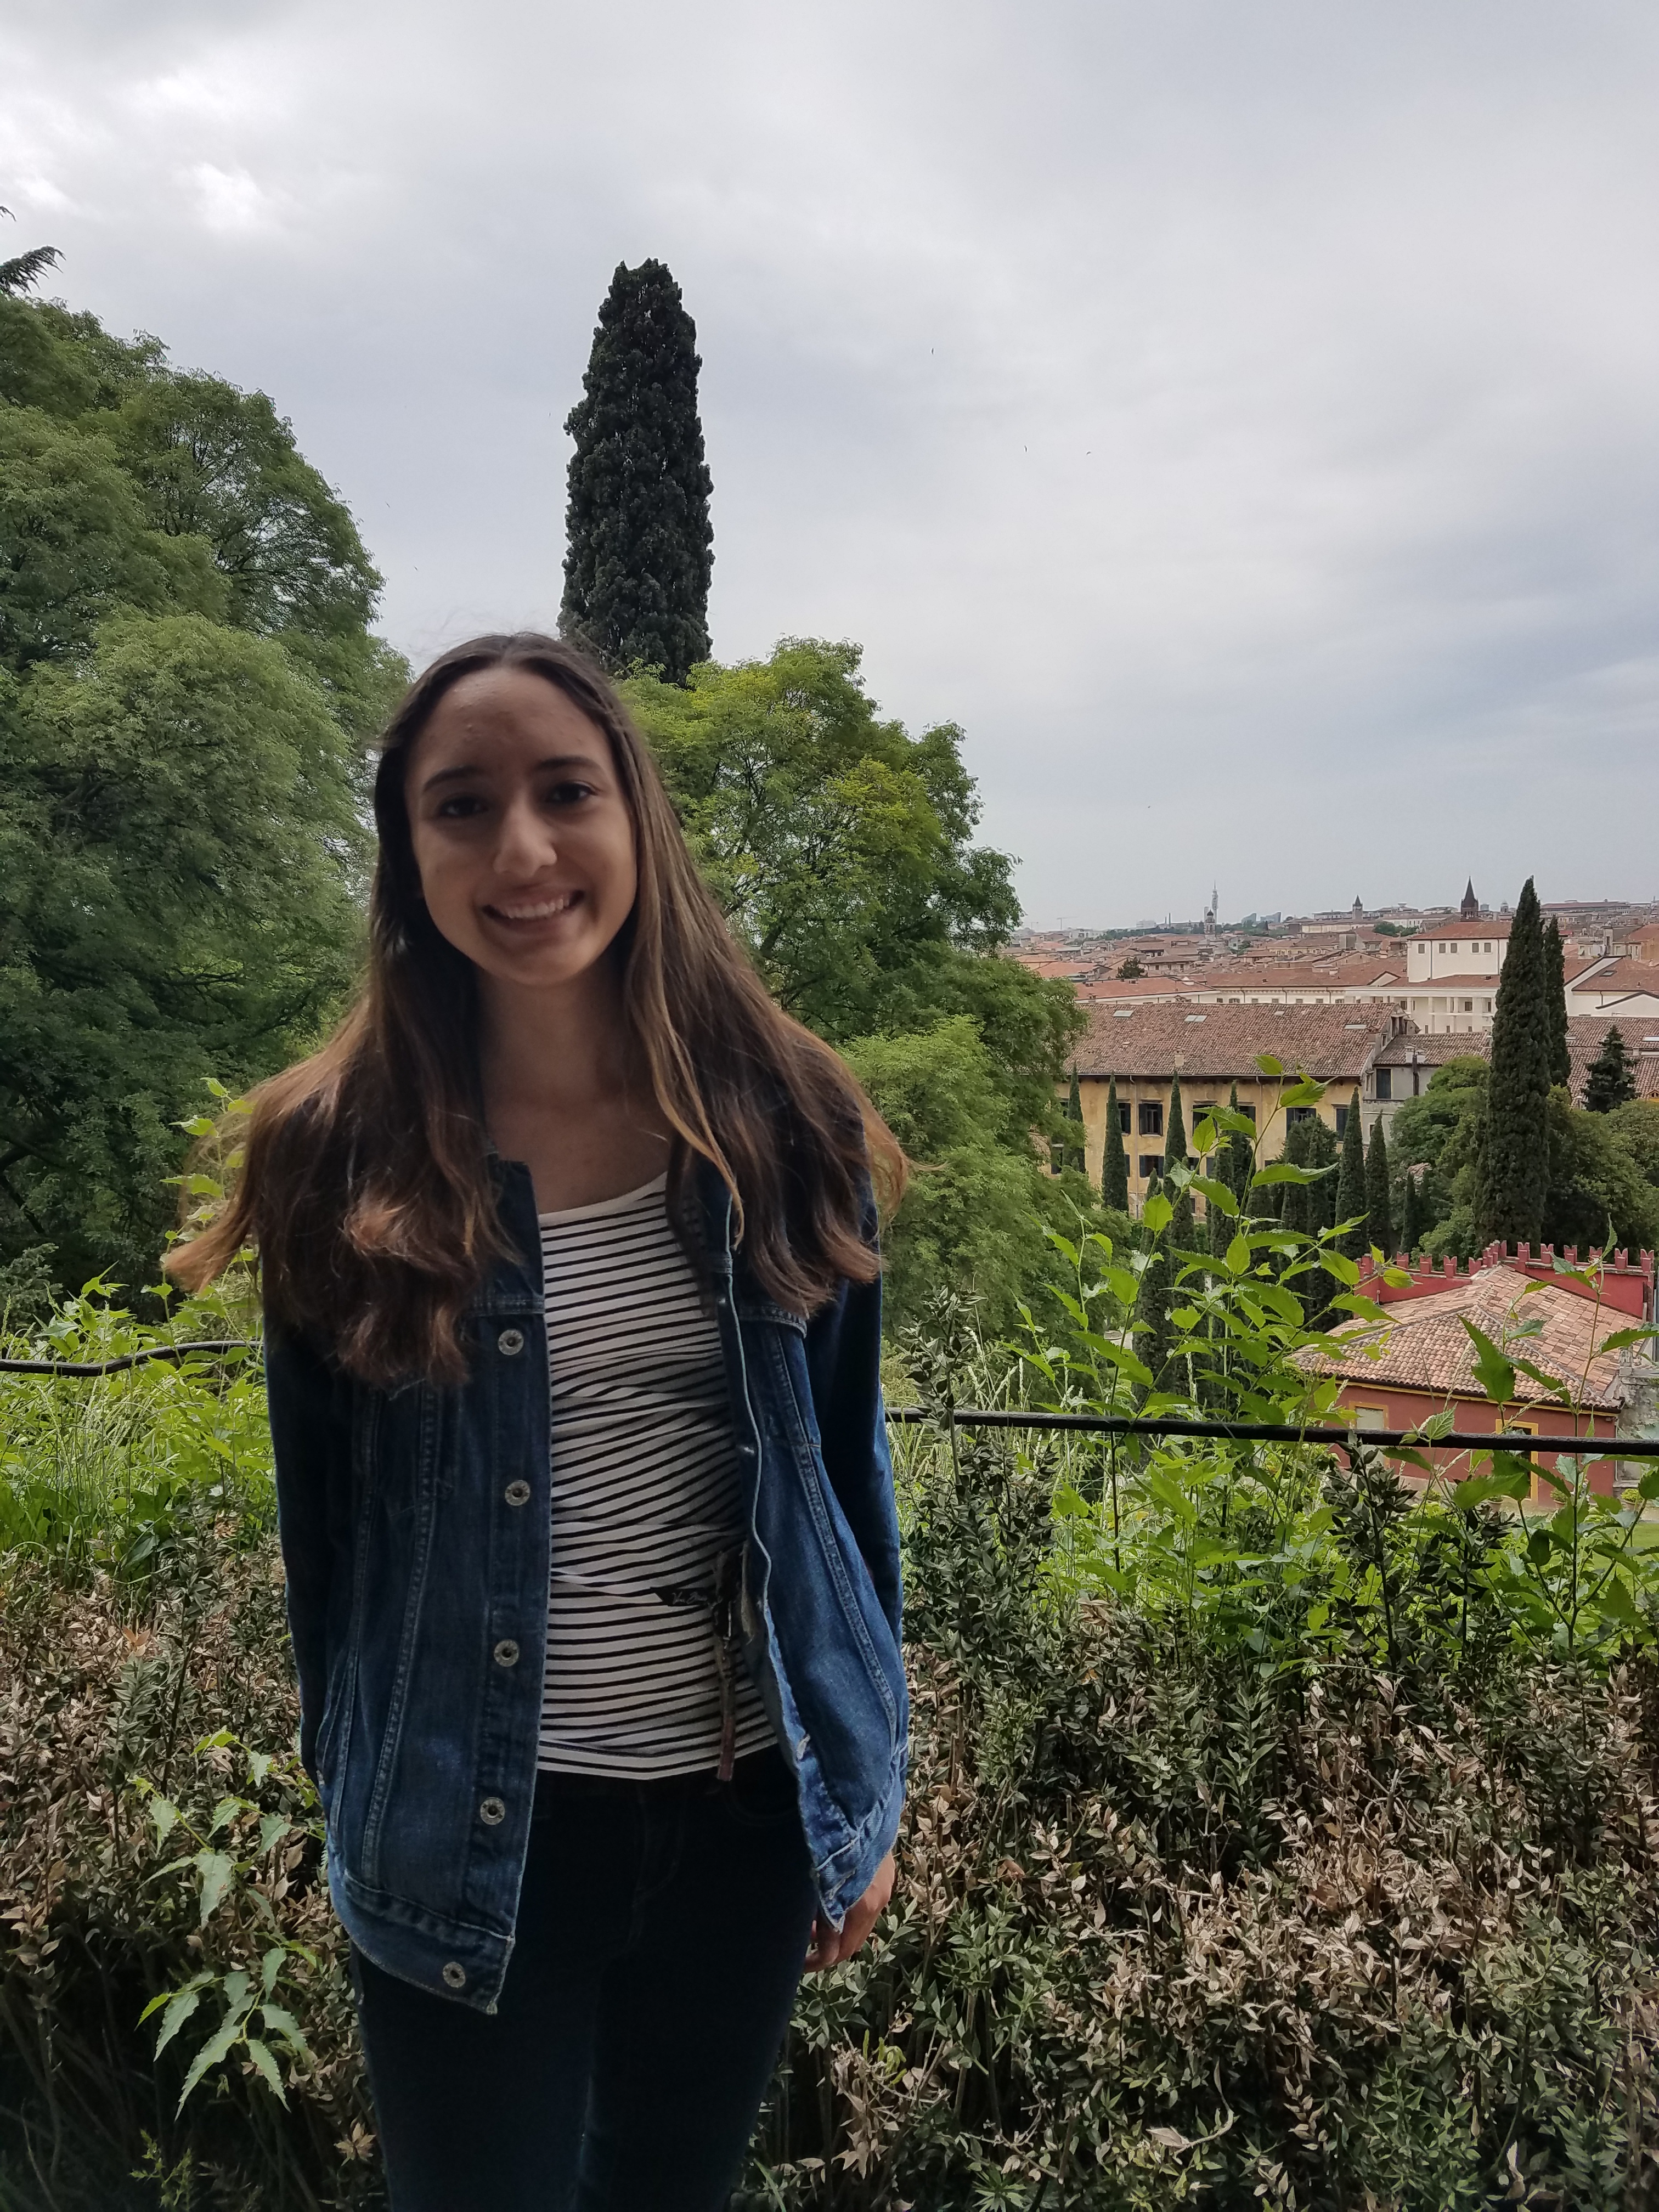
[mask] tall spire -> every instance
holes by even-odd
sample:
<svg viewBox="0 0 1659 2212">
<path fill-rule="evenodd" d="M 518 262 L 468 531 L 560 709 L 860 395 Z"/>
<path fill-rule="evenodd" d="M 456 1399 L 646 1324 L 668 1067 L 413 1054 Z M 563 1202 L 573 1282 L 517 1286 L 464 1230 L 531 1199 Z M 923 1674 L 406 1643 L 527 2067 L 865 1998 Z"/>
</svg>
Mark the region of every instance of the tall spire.
<svg viewBox="0 0 1659 2212">
<path fill-rule="evenodd" d="M 1471 877 L 1468 880 L 1461 906 L 1461 919 L 1471 920 L 1479 918 L 1480 910 L 1479 902 L 1474 893 Z"/>
</svg>

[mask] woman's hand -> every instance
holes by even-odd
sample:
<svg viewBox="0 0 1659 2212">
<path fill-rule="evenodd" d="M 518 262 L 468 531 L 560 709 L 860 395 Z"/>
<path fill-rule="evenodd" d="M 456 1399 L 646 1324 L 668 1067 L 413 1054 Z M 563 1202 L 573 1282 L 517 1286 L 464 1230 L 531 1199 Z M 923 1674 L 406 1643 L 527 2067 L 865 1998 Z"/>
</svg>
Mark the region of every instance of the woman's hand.
<svg viewBox="0 0 1659 2212">
<path fill-rule="evenodd" d="M 805 1962 L 805 1971 L 823 1971 L 851 1957 L 860 1949 L 874 1923 L 889 1901 L 894 1886 L 896 1871 L 894 1855 L 890 1850 L 881 1863 L 869 1887 L 848 1913 L 839 1933 L 825 1919 L 814 1920 Z"/>
</svg>

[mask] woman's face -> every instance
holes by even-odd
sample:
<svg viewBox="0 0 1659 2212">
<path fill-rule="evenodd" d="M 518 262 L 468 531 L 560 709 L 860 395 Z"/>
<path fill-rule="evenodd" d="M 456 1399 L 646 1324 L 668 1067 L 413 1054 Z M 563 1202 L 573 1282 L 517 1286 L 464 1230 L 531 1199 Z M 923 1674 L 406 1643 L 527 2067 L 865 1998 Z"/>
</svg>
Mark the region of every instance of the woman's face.
<svg viewBox="0 0 1659 2212">
<path fill-rule="evenodd" d="M 487 975 L 504 983 L 535 989 L 566 986 L 592 968 L 608 949 L 634 907 L 637 884 L 635 834 L 605 735 L 563 692 L 541 676 L 522 668 L 494 668 L 462 678 L 446 693 L 411 749 L 404 787 L 415 857 L 427 908 L 440 933 Z"/>
</svg>

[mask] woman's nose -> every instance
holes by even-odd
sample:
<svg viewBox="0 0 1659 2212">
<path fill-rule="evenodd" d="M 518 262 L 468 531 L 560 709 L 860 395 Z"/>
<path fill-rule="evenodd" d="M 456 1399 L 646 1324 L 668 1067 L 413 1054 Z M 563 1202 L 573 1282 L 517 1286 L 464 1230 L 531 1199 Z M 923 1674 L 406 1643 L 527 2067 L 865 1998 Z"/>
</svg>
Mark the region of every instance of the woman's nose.
<svg viewBox="0 0 1659 2212">
<path fill-rule="evenodd" d="M 495 872 L 507 876 L 528 874 L 557 859 L 550 828 L 526 799 L 511 802 L 505 811 L 494 857 Z"/>
</svg>

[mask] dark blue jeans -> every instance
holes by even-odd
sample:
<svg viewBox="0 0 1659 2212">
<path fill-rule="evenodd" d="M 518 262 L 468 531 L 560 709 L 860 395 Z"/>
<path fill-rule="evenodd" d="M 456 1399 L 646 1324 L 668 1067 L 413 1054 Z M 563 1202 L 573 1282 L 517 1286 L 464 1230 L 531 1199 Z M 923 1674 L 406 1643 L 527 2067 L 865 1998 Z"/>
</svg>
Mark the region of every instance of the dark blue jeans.
<svg viewBox="0 0 1659 2212">
<path fill-rule="evenodd" d="M 740 1760 L 729 1784 L 708 1773 L 640 1784 L 561 1775 L 539 1775 L 513 1955 L 493 2017 L 398 1981 L 352 1949 L 352 1975 L 392 2212 L 719 2212 L 735 2182 L 782 2041 L 817 1904 L 790 1773 L 772 1748 Z"/>
</svg>

